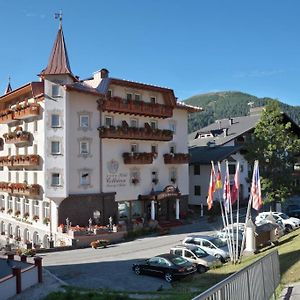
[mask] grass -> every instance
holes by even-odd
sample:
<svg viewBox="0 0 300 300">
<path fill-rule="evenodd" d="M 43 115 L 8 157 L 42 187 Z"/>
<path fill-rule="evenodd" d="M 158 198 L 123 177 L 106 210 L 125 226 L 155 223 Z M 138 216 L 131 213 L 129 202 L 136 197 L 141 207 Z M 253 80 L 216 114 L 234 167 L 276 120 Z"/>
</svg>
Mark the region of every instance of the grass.
<svg viewBox="0 0 300 300">
<path fill-rule="evenodd" d="M 276 292 L 277 296 L 280 292 L 284 285 L 295 282 L 300 281 L 300 229 L 290 233 L 281 238 L 278 246 L 274 247 L 269 247 L 262 249 L 259 253 L 254 256 L 243 257 L 241 264 L 234 265 L 229 262 L 219 268 L 213 269 L 203 274 L 197 274 L 192 277 L 188 277 L 180 281 L 174 282 L 172 290 L 163 290 L 159 292 L 143 292 L 135 291 L 128 293 L 121 293 L 110 291 L 90 291 L 85 289 L 71 288 L 67 288 L 66 293 L 51 293 L 44 299 L 49 300 L 87 299 L 100 300 L 104 299 L 111 300 L 121 300 L 132 299 L 136 295 L 142 296 L 143 299 L 170 300 L 188 300 L 199 294 L 220 281 L 245 267 L 274 250 L 277 249 L 279 253 L 280 268 L 281 274 L 281 283 Z M 71 294 L 73 298 L 69 298 Z"/>
</svg>

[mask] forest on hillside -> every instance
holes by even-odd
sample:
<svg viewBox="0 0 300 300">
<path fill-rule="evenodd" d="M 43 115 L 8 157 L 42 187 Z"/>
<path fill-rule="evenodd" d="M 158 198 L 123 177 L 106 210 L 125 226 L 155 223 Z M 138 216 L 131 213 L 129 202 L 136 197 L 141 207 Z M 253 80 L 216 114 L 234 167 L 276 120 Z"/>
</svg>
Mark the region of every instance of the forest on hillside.
<svg viewBox="0 0 300 300">
<path fill-rule="evenodd" d="M 183 101 L 188 104 L 202 107 L 204 110 L 203 112 L 195 113 L 189 115 L 188 126 L 189 133 L 215 122 L 215 120 L 233 117 L 244 116 L 248 115 L 249 113 L 250 106 L 255 107 L 264 106 L 270 101 L 278 101 L 283 112 L 284 112 L 296 123 L 300 126 L 300 106 L 291 106 L 274 99 L 268 98 L 261 98 L 248 94 L 240 92 L 215 92 L 217 93 L 212 93 L 193 96 Z"/>
</svg>

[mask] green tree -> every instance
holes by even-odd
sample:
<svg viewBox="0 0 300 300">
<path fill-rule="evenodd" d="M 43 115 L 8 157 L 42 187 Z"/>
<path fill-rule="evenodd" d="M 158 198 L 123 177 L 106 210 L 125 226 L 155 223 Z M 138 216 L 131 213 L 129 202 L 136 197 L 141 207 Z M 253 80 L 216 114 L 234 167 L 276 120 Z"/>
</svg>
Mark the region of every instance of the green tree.
<svg viewBox="0 0 300 300">
<path fill-rule="evenodd" d="M 255 159 L 259 159 L 259 164 L 261 180 L 262 191 L 264 202 L 283 202 L 289 195 L 293 193 L 293 168 L 296 161 L 295 156 L 300 153 L 300 140 L 292 130 L 292 123 L 284 121 L 284 116 L 281 111 L 278 102 L 272 100 L 266 107 L 259 121 L 256 126 L 251 140 L 247 144 L 248 151 L 247 156 L 248 161 L 252 166 Z"/>
</svg>

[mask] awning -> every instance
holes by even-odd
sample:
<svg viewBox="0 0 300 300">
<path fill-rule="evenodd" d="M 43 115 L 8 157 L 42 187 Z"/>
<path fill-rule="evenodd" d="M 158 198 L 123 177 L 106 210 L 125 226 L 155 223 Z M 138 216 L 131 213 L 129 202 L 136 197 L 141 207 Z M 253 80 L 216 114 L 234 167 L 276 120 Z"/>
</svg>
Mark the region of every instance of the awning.
<svg viewBox="0 0 300 300">
<path fill-rule="evenodd" d="M 140 195 L 138 196 L 138 200 L 149 201 L 153 201 L 151 200 L 158 201 L 163 200 L 165 199 L 179 197 L 181 194 L 178 188 L 171 185 L 168 186 L 167 186 L 161 191 L 154 191 L 153 187 L 151 191 L 149 194 L 145 195 Z"/>
</svg>

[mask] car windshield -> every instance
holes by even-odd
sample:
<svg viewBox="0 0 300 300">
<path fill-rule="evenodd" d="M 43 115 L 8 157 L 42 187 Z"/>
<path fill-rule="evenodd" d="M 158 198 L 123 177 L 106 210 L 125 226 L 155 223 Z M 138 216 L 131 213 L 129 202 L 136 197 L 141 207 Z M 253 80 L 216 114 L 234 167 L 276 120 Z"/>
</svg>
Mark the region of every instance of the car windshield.
<svg viewBox="0 0 300 300">
<path fill-rule="evenodd" d="M 208 256 L 207 251 L 206 253 L 203 249 L 199 248 L 197 248 L 193 250 L 190 250 L 199 258 Z"/>
<path fill-rule="evenodd" d="M 278 215 L 280 216 L 280 217 L 285 220 L 289 219 L 289 218 L 286 214 L 282 213 Z"/>
<path fill-rule="evenodd" d="M 213 243 L 216 247 L 220 248 L 218 247 L 222 247 L 226 246 L 226 242 L 225 242 L 218 238 L 214 238 L 210 240 L 212 244 Z"/>
<path fill-rule="evenodd" d="M 178 257 L 174 257 L 169 260 L 176 265 L 186 265 L 184 264 L 188 263 L 188 261 L 182 257 L 180 256 L 176 256 Z"/>
</svg>

